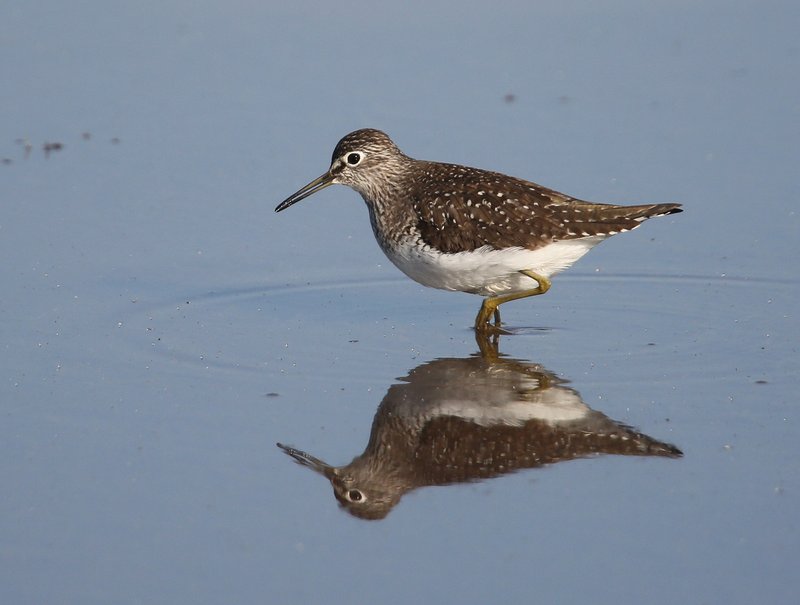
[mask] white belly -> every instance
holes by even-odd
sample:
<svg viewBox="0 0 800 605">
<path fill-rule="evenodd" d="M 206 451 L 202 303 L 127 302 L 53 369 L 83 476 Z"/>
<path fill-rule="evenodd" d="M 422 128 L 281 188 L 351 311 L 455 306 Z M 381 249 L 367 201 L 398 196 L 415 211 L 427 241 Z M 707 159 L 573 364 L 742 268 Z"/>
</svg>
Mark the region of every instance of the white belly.
<svg viewBox="0 0 800 605">
<path fill-rule="evenodd" d="M 569 267 L 607 236 L 591 236 L 577 239 L 558 241 L 536 250 L 513 248 L 498 250 L 485 246 L 474 251 L 451 254 L 444 254 L 427 247 L 416 247 L 410 237 L 395 248 L 384 250 L 390 260 L 409 277 L 426 286 L 453 291 L 460 291 L 490 296 L 519 292 L 537 287 L 535 280 L 519 272 L 523 270 L 532 271 L 547 278 Z"/>
<path fill-rule="evenodd" d="M 451 398 L 444 397 L 436 401 L 436 405 L 428 409 L 428 417 L 452 416 L 466 420 L 482 426 L 521 426 L 530 421 L 535 420 L 554 426 L 576 422 L 586 417 L 591 411 L 576 392 L 569 388 L 559 387 L 530 392 L 521 391 L 516 398 L 512 393 L 500 392 L 500 396 L 494 399 L 461 397 Z M 540 386 L 536 380 L 523 381 L 519 386 L 522 390 L 527 386 L 525 382 L 535 383 L 534 389 Z M 481 385 L 471 385 L 468 379 L 465 386 L 475 386 L 479 389 Z M 483 391 L 477 390 L 473 392 L 483 396 Z"/>
</svg>

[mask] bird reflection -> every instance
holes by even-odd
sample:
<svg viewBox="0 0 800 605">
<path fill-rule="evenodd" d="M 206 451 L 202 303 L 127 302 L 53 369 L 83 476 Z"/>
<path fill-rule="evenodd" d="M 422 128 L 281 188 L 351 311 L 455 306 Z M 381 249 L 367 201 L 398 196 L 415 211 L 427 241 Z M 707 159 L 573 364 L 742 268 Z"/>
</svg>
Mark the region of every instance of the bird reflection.
<svg viewBox="0 0 800 605">
<path fill-rule="evenodd" d="M 335 497 L 350 514 L 365 519 L 383 519 L 407 492 L 423 486 L 443 485 L 487 479 L 522 469 L 601 454 L 678 457 L 683 454 L 675 446 L 659 441 L 613 420 L 586 405 L 577 391 L 540 365 L 497 355 L 497 342 L 480 342 L 481 353 L 468 358 L 443 358 L 420 365 L 388 390 L 375 415 L 368 443 L 363 453 L 344 466 L 335 467 L 305 452 L 279 443 L 279 447 L 299 463 L 325 476 L 332 484 Z"/>
</svg>

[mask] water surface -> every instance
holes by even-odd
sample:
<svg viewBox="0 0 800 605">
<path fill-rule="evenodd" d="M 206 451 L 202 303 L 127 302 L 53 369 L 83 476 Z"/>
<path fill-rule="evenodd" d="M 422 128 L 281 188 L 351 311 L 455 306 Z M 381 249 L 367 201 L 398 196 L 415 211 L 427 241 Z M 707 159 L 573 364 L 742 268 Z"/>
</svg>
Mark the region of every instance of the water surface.
<svg viewBox="0 0 800 605">
<path fill-rule="evenodd" d="M 391 6 L 247 3 L 9 4 L 0 20 L 4 87 L 0 100 L 0 335 L 0 597 L 4 603 L 499 602 L 794 602 L 800 549 L 797 448 L 799 251 L 796 169 L 798 155 L 796 6 L 782 2 L 618 3 L 402 4 Z M 374 244 L 363 203 L 346 188 L 332 188 L 278 216 L 274 204 L 325 169 L 335 142 L 350 129 L 381 127 L 410 155 L 501 170 L 588 199 L 613 202 L 680 201 L 686 210 L 605 242 L 556 280 L 548 295 L 503 306 L 510 331 L 487 358 L 470 327 L 480 299 L 423 288 L 400 275 Z M 275 444 L 291 445 L 333 466 L 345 467 L 366 452 L 371 465 L 409 468 L 409 459 L 370 458 L 370 435 L 387 434 L 387 409 L 409 435 L 430 446 L 419 470 L 380 484 L 403 487 L 379 520 L 365 520 L 339 504 L 327 479 L 297 463 Z M 542 441 L 615 433 L 683 457 L 600 450 L 547 454 Z M 534 404 L 541 416 L 507 420 L 520 401 Z"/>
</svg>

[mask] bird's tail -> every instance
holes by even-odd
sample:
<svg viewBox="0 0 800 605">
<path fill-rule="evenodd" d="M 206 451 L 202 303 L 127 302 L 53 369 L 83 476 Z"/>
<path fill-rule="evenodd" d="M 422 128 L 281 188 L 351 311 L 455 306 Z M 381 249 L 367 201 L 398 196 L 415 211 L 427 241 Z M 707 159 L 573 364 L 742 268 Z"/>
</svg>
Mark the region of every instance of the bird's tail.
<svg viewBox="0 0 800 605">
<path fill-rule="evenodd" d="M 576 206 L 583 212 L 579 215 L 582 220 L 573 220 L 573 228 L 580 231 L 583 235 L 612 235 L 616 233 L 632 230 L 649 218 L 682 212 L 681 205 L 676 203 L 651 204 L 643 205 L 626 206 L 607 204 L 596 204 L 585 203 Z"/>
<path fill-rule="evenodd" d="M 683 212 L 681 204 L 673 203 L 664 203 L 660 204 L 654 204 L 631 206 L 613 206 L 604 211 L 615 216 L 615 218 L 632 220 L 638 222 L 642 222 L 646 219 Z"/>
</svg>

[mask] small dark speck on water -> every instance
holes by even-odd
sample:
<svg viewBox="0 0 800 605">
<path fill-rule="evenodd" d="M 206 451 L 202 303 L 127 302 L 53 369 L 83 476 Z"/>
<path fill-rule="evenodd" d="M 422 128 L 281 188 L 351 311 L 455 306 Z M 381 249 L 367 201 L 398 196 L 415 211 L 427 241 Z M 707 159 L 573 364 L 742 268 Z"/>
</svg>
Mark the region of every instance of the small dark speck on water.
<svg viewBox="0 0 800 605">
<path fill-rule="evenodd" d="M 86 131 L 81 134 L 83 140 L 90 140 L 92 136 L 90 132 Z"/>
<path fill-rule="evenodd" d="M 48 158 L 51 152 L 61 151 L 65 145 L 59 142 L 45 142 L 42 147 L 46 158 Z"/>
<path fill-rule="evenodd" d="M 275 392 L 270 392 L 265 394 L 265 397 L 271 397 L 269 398 L 275 397 L 279 397 L 279 393 Z"/>
<path fill-rule="evenodd" d="M 12 164 L 12 160 L 9 158 L 3 158 L 2 162 L 4 165 L 8 165 Z"/>
<path fill-rule="evenodd" d="M 505 102 L 509 104 L 514 103 L 516 100 L 516 95 L 512 93 L 508 93 L 503 96 Z"/>
<path fill-rule="evenodd" d="M 111 139 L 111 143 L 115 145 L 120 143 L 120 139 L 116 137 L 114 137 Z"/>
<path fill-rule="evenodd" d="M 768 381 L 766 380 L 760 379 L 755 381 L 755 384 L 768 384 Z"/>
<path fill-rule="evenodd" d="M 357 339 L 352 339 L 354 340 L 350 340 L 347 342 L 352 343 L 357 343 L 360 341 Z"/>
</svg>

